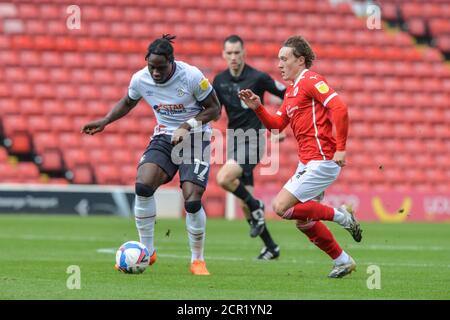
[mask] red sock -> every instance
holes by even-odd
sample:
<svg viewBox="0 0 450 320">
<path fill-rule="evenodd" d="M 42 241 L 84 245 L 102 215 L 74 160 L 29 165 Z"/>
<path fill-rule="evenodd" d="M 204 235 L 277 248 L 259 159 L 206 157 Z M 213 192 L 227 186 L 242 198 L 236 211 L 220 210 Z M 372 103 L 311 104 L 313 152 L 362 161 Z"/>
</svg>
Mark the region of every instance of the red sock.
<svg viewBox="0 0 450 320">
<path fill-rule="evenodd" d="M 284 219 L 289 219 L 287 220 L 295 219 L 305 221 L 317 221 L 322 220 L 333 221 L 334 215 L 334 208 L 323 205 L 315 201 L 310 200 L 303 203 L 300 202 L 285 212 L 285 214 L 281 217 Z"/>
<path fill-rule="evenodd" d="M 305 221 L 297 221 L 296 225 L 298 229 L 306 235 L 312 243 L 313 243 L 323 251 L 329 255 L 332 259 L 336 259 L 343 251 L 335 239 L 333 235 L 326 225 L 320 221 L 313 221 L 305 223 Z"/>
</svg>

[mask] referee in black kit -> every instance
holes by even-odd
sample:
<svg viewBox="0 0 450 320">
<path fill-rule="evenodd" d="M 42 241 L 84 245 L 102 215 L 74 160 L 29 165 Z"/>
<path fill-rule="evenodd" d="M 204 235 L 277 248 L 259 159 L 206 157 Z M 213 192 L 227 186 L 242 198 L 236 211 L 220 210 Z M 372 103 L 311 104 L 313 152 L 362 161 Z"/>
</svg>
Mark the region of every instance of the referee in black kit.
<svg viewBox="0 0 450 320">
<path fill-rule="evenodd" d="M 213 86 L 221 103 L 225 107 L 228 118 L 228 128 L 233 130 L 234 134 L 230 134 L 230 129 L 227 135 L 227 161 L 217 174 L 217 181 L 220 186 L 240 199 L 242 208 L 251 227 L 250 237 L 260 236 L 265 245 L 257 258 L 261 260 L 271 260 L 280 256 L 280 248 L 273 240 L 266 226 L 264 216 L 264 204 L 252 196 L 253 190 L 253 170 L 259 162 L 265 151 L 265 135 L 260 135 L 260 129 L 264 130 L 264 127 L 254 112 L 245 105 L 238 97 L 238 92 L 243 89 L 250 89 L 254 92 L 263 100 L 263 94 L 267 91 L 283 99 L 285 91 L 285 86 L 275 81 L 266 73 L 257 70 L 245 63 L 245 53 L 243 40 L 238 35 L 231 35 L 224 40 L 223 56 L 229 67 L 214 78 Z"/>
</svg>

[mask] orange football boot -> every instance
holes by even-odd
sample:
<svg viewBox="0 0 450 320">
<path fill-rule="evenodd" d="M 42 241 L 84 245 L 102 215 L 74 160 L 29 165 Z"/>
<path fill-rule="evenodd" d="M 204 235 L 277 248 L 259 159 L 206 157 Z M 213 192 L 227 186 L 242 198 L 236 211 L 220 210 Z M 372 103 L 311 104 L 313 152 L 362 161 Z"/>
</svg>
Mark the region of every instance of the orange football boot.
<svg viewBox="0 0 450 320">
<path fill-rule="evenodd" d="M 149 265 L 153 265 L 156 261 L 157 260 L 156 249 L 153 254 L 150 256 L 149 261 Z"/>
<path fill-rule="evenodd" d="M 201 260 L 194 260 L 191 265 L 190 270 L 193 275 L 210 275 L 209 271 L 207 270 L 205 262 Z"/>
</svg>

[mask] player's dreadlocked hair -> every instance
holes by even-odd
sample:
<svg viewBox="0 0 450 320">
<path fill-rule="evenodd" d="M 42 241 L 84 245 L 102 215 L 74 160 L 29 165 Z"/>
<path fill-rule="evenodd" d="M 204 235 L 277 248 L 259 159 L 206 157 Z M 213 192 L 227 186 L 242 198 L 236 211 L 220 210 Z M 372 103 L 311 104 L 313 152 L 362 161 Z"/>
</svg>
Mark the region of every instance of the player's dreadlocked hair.
<svg viewBox="0 0 450 320">
<path fill-rule="evenodd" d="M 285 47 L 289 47 L 293 48 L 293 52 L 294 56 L 298 58 L 302 56 L 305 58 L 305 64 L 306 68 L 310 68 L 315 58 L 315 55 L 310 45 L 309 44 L 303 37 L 299 36 L 292 36 L 285 41 L 283 45 Z"/>
<path fill-rule="evenodd" d="M 174 60 L 174 50 L 172 45 L 173 41 L 173 40 L 177 37 L 169 34 L 164 34 L 162 37 L 155 40 L 149 45 L 147 53 L 145 57 L 146 61 L 150 55 L 153 54 L 161 55 L 171 62 L 175 61 Z"/>
</svg>

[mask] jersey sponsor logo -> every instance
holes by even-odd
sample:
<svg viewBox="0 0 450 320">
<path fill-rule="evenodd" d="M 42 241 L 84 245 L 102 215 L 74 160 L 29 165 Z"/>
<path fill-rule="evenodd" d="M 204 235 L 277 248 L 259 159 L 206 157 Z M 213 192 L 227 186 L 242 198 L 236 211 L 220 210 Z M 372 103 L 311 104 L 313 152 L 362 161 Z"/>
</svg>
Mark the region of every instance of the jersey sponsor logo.
<svg viewBox="0 0 450 320">
<path fill-rule="evenodd" d="M 163 115 L 171 115 L 184 113 L 187 111 L 186 110 L 183 104 L 161 104 L 157 105 L 154 105 L 153 108 L 155 111 Z"/>
<path fill-rule="evenodd" d="M 315 76 L 310 76 L 310 79 L 314 79 L 318 80 L 317 75 L 313 75 Z"/>
<path fill-rule="evenodd" d="M 204 78 L 200 83 L 200 85 L 199 83 L 201 89 L 204 91 L 206 91 L 209 87 L 209 83 L 208 79 Z"/>
<path fill-rule="evenodd" d="M 322 94 L 327 94 L 325 93 L 329 92 L 329 88 L 327 84 L 323 81 L 321 81 L 317 83 L 316 82 L 315 86 L 318 91 Z"/>
<path fill-rule="evenodd" d="M 289 106 L 286 108 L 287 114 L 287 116 L 290 118 L 292 118 L 293 114 L 295 110 L 299 109 L 299 107 L 297 106 L 293 107 Z"/>
</svg>

